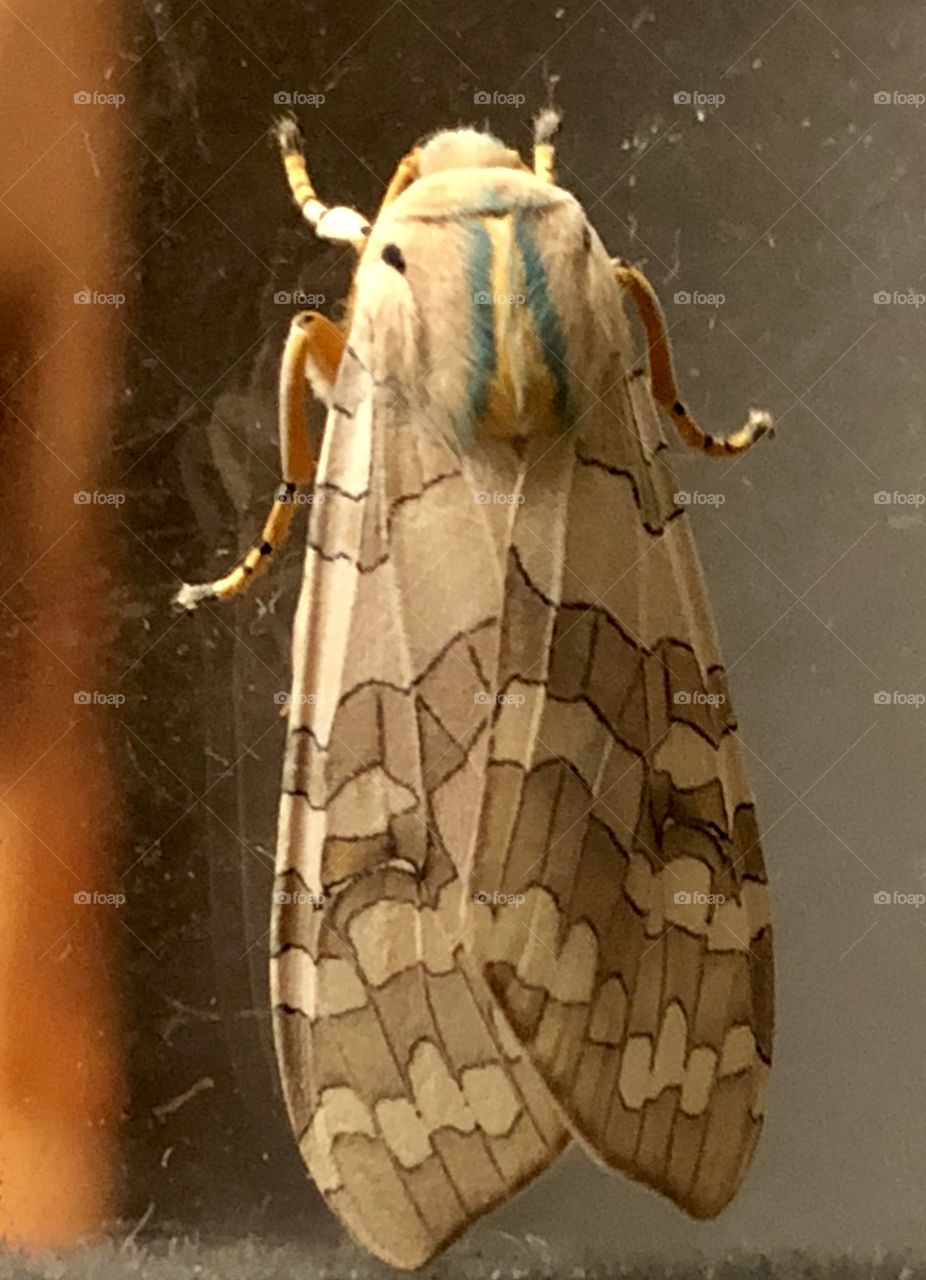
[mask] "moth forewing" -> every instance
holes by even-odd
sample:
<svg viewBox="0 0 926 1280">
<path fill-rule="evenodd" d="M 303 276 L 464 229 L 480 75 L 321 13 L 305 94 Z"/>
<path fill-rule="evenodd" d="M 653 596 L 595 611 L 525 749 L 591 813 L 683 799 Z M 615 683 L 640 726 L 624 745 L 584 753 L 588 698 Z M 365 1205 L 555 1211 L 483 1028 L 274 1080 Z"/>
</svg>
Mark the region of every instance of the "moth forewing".
<svg viewBox="0 0 926 1280">
<path fill-rule="evenodd" d="M 395 1266 L 418 1266 L 480 1214 L 510 1195 L 553 1159 L 566 1137 L 548 1092 L 495 1006 L 480 967 L 465 953 L 463 888 L 473 849 L 492 711 L 485 686 L 497 660 L 497 613 L 504 566 L 505 515 L 497 504 L 487 519 L 479 488 L 511 482 L 516 470 L 509 445 L 461 446 L 446 385 L 451 339 L 439 330 L 441 314 L 466 300 L 466 283 L 415 302 L 411 290 L 458 252 L 459 228 L 399 222 L 402 200 L 374 231 L 356 281 L 349 341 L 336 383 L 317 479 L 315 511 L 295 635 L 294 682 L 279 849 L 273 975 L 278 1054 L 291 1117 L 311 1174 L 357 1239 Z M 398 243 L 408 275 L 385 263 L 384 250 Z"/>
<path fill-rule="evenodd" d="M 649 389 L 632 366 L 633 346 L 610 265 L 593 237 L 578 289 L 561 217 L 536 226 L 551 307 L 563 318 L 571 394 L 584 394 L 587 407 L 524 478 L 511 539 L 500 629 L 497 701 L 472 882 L 487 896 L 468 941 L 506 1015 L 576 1133 L 603 1161 L 666 1194 L 696 1217 L 714 1216 L 735 1193 L 758 1137 L 771 1047 L 772 971 L 765 874 L 714 629 L 687 518 L 679 507 Z M 551 502 L 548 473 L 555 473 L 560 499 Z"/>
</svg>

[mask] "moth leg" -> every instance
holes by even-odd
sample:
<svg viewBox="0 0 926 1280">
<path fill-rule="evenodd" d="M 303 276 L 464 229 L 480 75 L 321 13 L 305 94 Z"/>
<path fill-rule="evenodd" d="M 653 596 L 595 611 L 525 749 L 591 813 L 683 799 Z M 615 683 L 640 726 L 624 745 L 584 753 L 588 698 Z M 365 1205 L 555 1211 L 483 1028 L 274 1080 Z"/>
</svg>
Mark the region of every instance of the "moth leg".
<svg viewBox="0 0 926 1280">
<path fill-rule="evenodd" d="M 180 610 L 191 611 L 204 602 L 229 599 L 243 592 L 268 565 L 273 555 L 285 542 L 295 510 L 294 496 L 298 488 L 312 482 L 316 464 L 310 448 L 306 414 L 306 379 L 317 389 L 332 386 L 346 343 L 345 335 L 328 319 L 316 312 L 303 312 L 293 318 L 281 362 L 279 396 L 280 437 L 282 480 L 264 524 L 260 539 L 226 575 L 210 583 L 184 584 L 175 596 L 175 604 Z"/>
<path fill-rule="evenodd" d="M 358 252 L 362 250 L 370 230 L 370 221 L 354 209 L 344 206 L 328 206 L 320 200 L 309 177 L 301 132 L 294 119 L 286 117 L 277 122 L 274 133 L 281 152 L 292 195 L 303 216 L 319 237 L 336 242 L 351 244 Z"/>
<path fill-rule="evenodd" d="M 561 118 L 559 112 L 552 108 L 546 108 L 540 112 L 534 121 L 533 169 L 536 177 L 545 183 L 554 184 L 555 147 L 552 141 L 560 126 Z"/>
<path fill-rule="evenodd" d="M 416 147 L 402 158 L 391 180 L 381 203 L 380 210 L 388 206 L 412 184 L 420 176 L 419 169 L 420 148 Z"/>
<path fill-rule="evenodd" d="M 676 383 L 664 316 L 655 293 L 643 274 L 635 268 L 618 259 L 613 262 L 616 280 L 630 292 L 645 330 L 649 349 L 651 391 L 655 401 L 671 416 L 684 443 L 690 447 L 711 456 L 728 456 L 742 453 L 772 429 L 772 418 L 767 412 L 751 408 L 747 422 L 731 435 L 718 438 L 703 430 L 691 416 L 680 398 Z"/>
</svg>

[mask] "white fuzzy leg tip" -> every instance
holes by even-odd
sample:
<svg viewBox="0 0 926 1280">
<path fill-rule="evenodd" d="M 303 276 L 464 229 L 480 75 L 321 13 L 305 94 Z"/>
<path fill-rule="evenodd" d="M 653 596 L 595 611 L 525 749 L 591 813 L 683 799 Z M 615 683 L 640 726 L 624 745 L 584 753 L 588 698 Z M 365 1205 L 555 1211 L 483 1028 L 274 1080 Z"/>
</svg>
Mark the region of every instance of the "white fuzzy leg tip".
<svg viewBox="0 0 926 1280">
<path fill-rule="evenodd" d="M 559 130 L 562 118 L 561 113 L 554 108 L 545 108 L 536 116 L 533 125 L 535 145 L 548 144 Z"/>
<path fill-rule="evenodd" d="M 773 429 L 773 420 L 771 415 L 766 411 L 750 408 L 747 426 L 755 439 L 762 435 L 771 433 Z"/>
<path fill-rule="evenodd" d="M 194 584 L 184 583 L 173 598 L 172 604 L 178 611 L 187 612 L 192 612 L 205 600 L 213 598 L 214 594 L 211 584 Z"/>
<path fill-rule="evenodd" d="M 369 233 L 370 224 L 359 212 L 344 206 L 336 206 L 325 210 L 317 219 L 315 226 L 316 234 L 321 238 L 338 242 L 358 243 L 364 240 Z"/>
</svg>

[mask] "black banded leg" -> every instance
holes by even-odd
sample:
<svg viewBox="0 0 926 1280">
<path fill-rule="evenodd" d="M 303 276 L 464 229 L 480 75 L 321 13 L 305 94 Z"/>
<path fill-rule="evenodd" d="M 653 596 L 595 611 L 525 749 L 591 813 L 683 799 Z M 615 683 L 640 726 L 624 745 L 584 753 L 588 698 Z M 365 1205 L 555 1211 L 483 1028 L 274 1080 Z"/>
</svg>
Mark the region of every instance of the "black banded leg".
<svg viewBox="0 0 926 1280">
<path fill-rule="evenodd" d="M 635 268 L 619 260 L 614 260 L 615 279 L 630 292 L 645 329 L 649 351 L 650 377 L 653 398 L 672 418 L 685 445 L 711 456 L 727 456 L 741 454 L 772 429 L 772 419 L 766 411 L 750 409 L 747 422 L 731 435 L 718 438 L 704 431 L 691 416 L 679 397 L 664 317 L 655 293 L 643 274 Z"/>
<path fill-rule="evenodd" d="M 279 121 L 275 129 L 275 136 L 280 148 L 291 192 L 304 217 L 319 237 L 332 241 L 350 244 L 358 251 L 362 250 L 370 230 L 369 220 L 355 210 L 344 206 L 329 207 L 320 200 L 309 177 L 301 133 L 295 121 L 287 117 Z"/>
<path fill-rule="evenodd" d="M 273 555 L 286 542 L 295 509 L 294 496 L 300 487 L 310 484 L 314 476 L 315 462 L 310 449 L 306 411 L 307 377 L 317 385 L 332 386 L 347 341 L 339 329 L 319 313 L 305 312 L 293 317 L 281 363 L 279 401 L 281 462 L 283 478 L 263 527 L 260 539 L 226 575 L 210 583 L 184 584 L 175 596 L 175 604 L 179 609 L 191 611 L 204 602 L 227 600 L 245 591 L 256 577 L 266 569 Z"/>
</svg>

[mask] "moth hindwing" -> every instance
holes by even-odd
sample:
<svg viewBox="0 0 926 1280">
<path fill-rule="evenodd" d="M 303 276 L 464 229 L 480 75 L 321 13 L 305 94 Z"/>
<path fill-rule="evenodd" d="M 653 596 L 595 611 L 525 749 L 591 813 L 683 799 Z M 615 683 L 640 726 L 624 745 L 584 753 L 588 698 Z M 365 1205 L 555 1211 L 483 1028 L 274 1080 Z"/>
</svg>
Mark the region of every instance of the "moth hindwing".
<svg viewBox="0 0 926 1280">
<path fill-rule="evenodd" d="M 293 125 L 279 130 L 294 197 L 317 232 L 360 252 L 346 321 L 340 327 L 310 313 L 296 318 L 284 358 L 281 397 L 284 484 L 260 544 L 225 579 L 182 595 L 184 605 L 236 593 L 264 564 L 288 529 L 294 489 L 313 480 L 302 409 L 305 377 L 328 407 L 295 634 L 273 926 L 272 987 L 278 1060 L 293 1127 L 311 1175 L 357 1241 L 395 1267 L 415 1268 L 545 1168 L 573 1135 L 607 1164 L 663 1193 L 697 1218 L 716 1215 L 740 1185 L 761 1127 L 772 1034 L 772 965 L 765 873 L 717 642 L 686 517 L 678 505 L 655 404 L 671 415 L 686 442 L 713 454 L 741 453 L 769 429 L 763 413 L 726 439 L 702 433 L 678 397 L 659 304 L 639 272 L 609 257 L 576 200 L 553 182 L 552 122 L 542 117 L 532 169 L 493 137 L 465 130 L 439 134 L 402 160 L 372 227 L 355 211 L 325 205 L 314 191 Z M 644 380 L 624 308 L 628 294 L 641 312 L 651 376 Z"/>
</svg>

